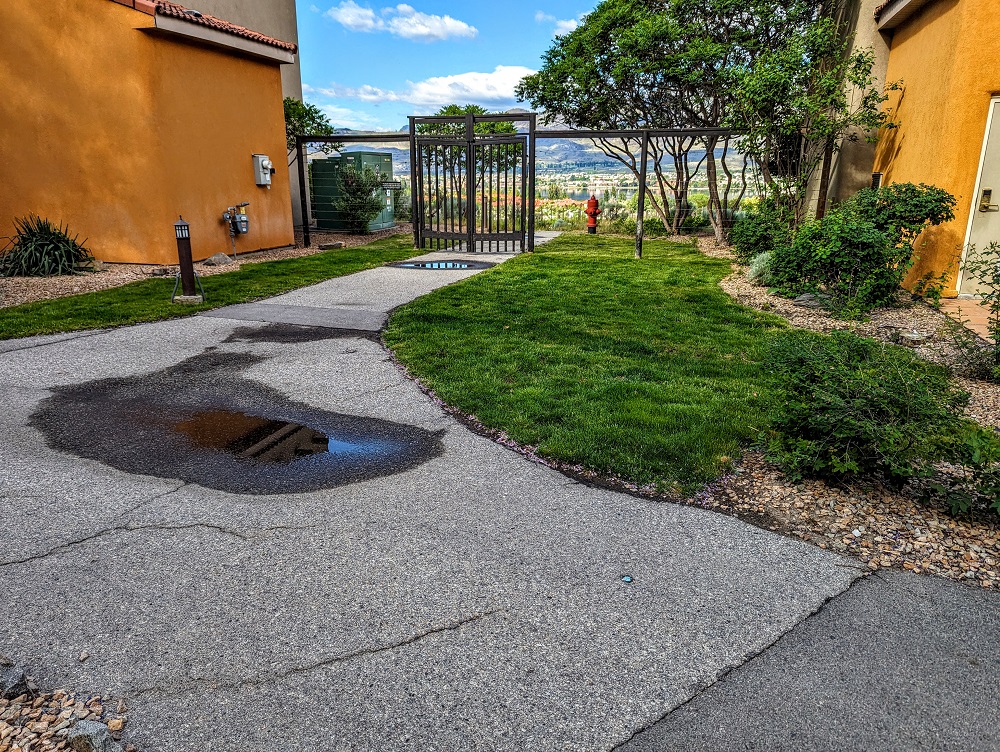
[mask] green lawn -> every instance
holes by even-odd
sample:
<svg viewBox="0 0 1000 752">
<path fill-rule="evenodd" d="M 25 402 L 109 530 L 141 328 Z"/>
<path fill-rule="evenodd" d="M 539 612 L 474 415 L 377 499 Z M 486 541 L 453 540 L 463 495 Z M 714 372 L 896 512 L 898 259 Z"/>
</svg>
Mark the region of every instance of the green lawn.
<svg viewBox="0 0 1000 752">
<path fill-rule="evenodd" d="M 200 306 L 184 306 L 169 303 L 174 279 L 150 279 L 103 291 L 32 303 L 0 310 L 0 339 L 110 327 L 179 317 L 222 306 L 261 299 L 301 287 L 413 256 L 412 238 L 408 235 L 397 235 L 360 247 L 329 251 L 306 257 L 244 265 L 240 270 L 202 278 L 208 302 Z"/>
<path fill-rule="evenodd" d="M 783 326 L 779 319 L 734 304 L 716 284 L 729 272 L 729 263 L 704 257 L 692 245 L 649 240 L 643 261 L 632 259 L 633 240 L 566 234 L 530 255 L 522 256 L 458 285 L 444 288 L 399 310 L 393 317 L 385 338 L 402 362 L 445 401 L 525 445 L 535 445 L 543 455 L 644 484 L 654 482 L 664 489 L 688 493 L 715 477 L 764 426 L 765 415 L 775 395 L 773 382 L 760 363 L 767 334 Z"/>
</svg>

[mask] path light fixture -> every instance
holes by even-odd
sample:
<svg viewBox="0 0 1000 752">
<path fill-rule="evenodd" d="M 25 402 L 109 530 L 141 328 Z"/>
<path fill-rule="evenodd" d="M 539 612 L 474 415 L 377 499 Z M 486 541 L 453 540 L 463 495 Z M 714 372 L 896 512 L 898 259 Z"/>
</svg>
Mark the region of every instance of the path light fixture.
<svg viewBox="0 0 1000 752">
<path fill-rule="evenodd" d="M 190 234 L 190 225 L 181 216 L 174 226 L 177 243 L 179 264 L 179 271 L 176 276 L 174 288 L 170 302 L 182 304 L 200 304 L 204 302 L 205 296 L 200 279 L 194 269 L 193 264 Z M 177 290 L 179 284 L 183 293 L 178 297 Z M 199 295 L 196 289 L 196 282 L 201 291 Z"/>
</svg>

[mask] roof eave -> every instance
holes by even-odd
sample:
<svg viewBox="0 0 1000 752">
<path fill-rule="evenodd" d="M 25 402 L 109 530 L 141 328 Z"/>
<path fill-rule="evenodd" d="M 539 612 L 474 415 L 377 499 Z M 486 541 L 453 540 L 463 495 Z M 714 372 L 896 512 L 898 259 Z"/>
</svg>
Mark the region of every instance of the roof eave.
<svg viewBox="0 0 1000 752">
<path fill-rule="evenodd" d="M 166 35 L 181 37 L 190 42 L 224 49 L 232 53 L 280 65 L 295 63 L 295 52 L 283 49 L 264 43 L 242 37 L 213 28 L 192 23 L 186 20 L 162 14 L 155 14 L 155 30 Z"/>
<path fill-rule="evenodd" d="M 901 25 L 925 6 L 929 4 L 935 0 L 892 0 L 879 9 L 876 19 L 879 31 L 891 31 Z"/>
</svg>

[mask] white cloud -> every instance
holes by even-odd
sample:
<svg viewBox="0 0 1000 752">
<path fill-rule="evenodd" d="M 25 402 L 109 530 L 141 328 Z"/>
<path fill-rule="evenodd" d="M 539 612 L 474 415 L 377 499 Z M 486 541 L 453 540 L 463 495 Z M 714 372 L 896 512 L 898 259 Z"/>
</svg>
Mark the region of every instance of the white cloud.
<svg viewBox="0 0 1000 752">
<path fill-rule="evenodd" d="M 538 10 L 535 15 L 535 22 L 541 24 L 551 24 L 554 28 L 554 32 L 556 36 L 562 36 L 568 34 L 578 28 L 583 19 L 586 14 L 580 14 L 577 18 L 565 19 L 559 19 L 553 15 Z"/>
<path fill-rule="evenodd" d="M 332 98 L 351 98 L 370 103 L 387 102 L 403 102 L 418 107 L 439 107 L 450 104 L 479 104 L 486 107 L 512 106 L 517 102 L 513 91 L 521 79 L 537 71 L 521 66 L 498 66 L 491 72 L 469 72 L 447 76 L 434 77 L 418 82 L 407 82 L 406 88 L 399 90 L 387 90 L 368 85 L 355 88 L 342 88 L 338 87 L 314 90 L 319 94 Z"/>
<path fill-rule="evenodd" d="M 441 41 L 451 38 L 473 38 L 479 33 L 476 28 L 452 17 L 424 13 L 407 4 L 385 7 L 377 12 L 372 8 L 360 5 L 354 0 L 343 0 L 340 4 L 329 9 L 325 15 L 352 31 L 371 33 L 376 32 L 386 32 L 396 36 L 414 41 L 427 42 Z"/>
</svg>

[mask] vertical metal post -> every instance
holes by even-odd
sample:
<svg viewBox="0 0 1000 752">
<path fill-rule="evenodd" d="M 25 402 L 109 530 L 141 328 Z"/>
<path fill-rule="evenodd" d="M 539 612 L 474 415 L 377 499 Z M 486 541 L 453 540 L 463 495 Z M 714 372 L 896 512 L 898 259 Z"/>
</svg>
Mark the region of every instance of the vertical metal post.
<svg viewBox="0 0 1000 752">
<path fill-rule="evenodd" d="M 181 217 L 175 228 L 179 227 L 183 229 L 176 230 L 177 238 L 178 257 L 181 280 L 182 292 L 185 297 L 194 297 L 196 293 L 191 241 L 188 226 Z"/>
<path fill-rule="evenodd" d="M 307 171 L 308 167 L 306 155 L 305 144 L 303 136 L 297 134 L 296 139 L 296 152 L 299 165 L 298 176 L 303 227 L 303 247 L 307 248 L 311 246 L 310 222 L 309 209 L 310 202 L 307 184 Z"/>
<path fill-rule="evenodd" d="M 419 204 L 417 196 L 418 186 L 417 172 L 418 166 L 418 159 L 415 120 L 414 115 L 409 117 L 409 135 L 411 175 L 411 219 L 413 224 L 414 248 L 422 248 L 422 243 L 420 233 L 420 227 L 421 223 L 418 219 L 418 212 Z"/>
<path fill-rule="evenodd" d="M 476 168 L 475 161 L 475 116 L 471 113 L 466 115 L 465 124 L 467 147 L 465 177 L 466 199 L 467 203 L 466 220 L 467 252 L 475 252 L 475 234 L 475 172 Z"/>
<path fill-rule="evenodd" d="M 644 217 L 647 175 L 647 167 L 649 143 L 649 131 L 644 129 L 642 137 L 640 174 L 639 179 L 639 192 L 637 208 L 637 221 L 635 247 L 635 259 L 641 259 L 643 252 L 644 226 Z"/>
<path fill-rule="evenodd" d="M 535 204 L 536 182 L 535 178 L 536 168 L 536 145 L 537 141 L 536 128 L 537 114 L 532 112 L 529 116 L 529 132 L 528 145 L 529 149 L 528 164 L 528 229 L 527 248 L 528 252 L 533 252 L 535 248 Z"/>
</svg>

